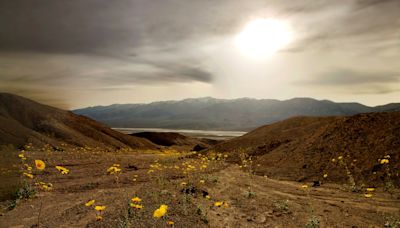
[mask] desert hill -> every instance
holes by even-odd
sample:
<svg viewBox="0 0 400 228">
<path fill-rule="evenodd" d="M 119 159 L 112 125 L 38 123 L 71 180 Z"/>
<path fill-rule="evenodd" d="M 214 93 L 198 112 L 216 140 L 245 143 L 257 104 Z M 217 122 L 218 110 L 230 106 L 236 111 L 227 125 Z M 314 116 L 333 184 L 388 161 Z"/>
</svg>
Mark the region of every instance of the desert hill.
<svg viewBox="0 0 400 228">
<path fill-rule="evenodd" d="M 178 133 L 170 132 L 140 132 L 136 133 L 133 133 L 129 135 L 138 137 L 142 138 L 145 138 L 154 143 L 158 145 L 166 146 L 183 145 L 191 145 L 201 143 L 201 141 L 194 138 L 191 138 Z"/>
<path fill-rule="evenodd" d="M 84 115 L 106 124 L 112 127 L 165 128 L 170 129 L 191 129 L 214 130 L 252 130 L 260 126 L 296 116 L 347 116 L 369 112 L 379 112 L 400 111 L 400 103 L 395 103 L 373 107 L 366 106 L 358 103 L 337 103 L 326 100 L 317 100 L 309 98 L 296 98 L 287 100 L 259 99 L 242 98 L 238 99 L 217 99 L 209 97 L 204 98 L 188 99 L 177 101 L 169 101 L 155 102 L 148 104 L 116 104 L 108 106 L 98 106 L 75 110 L 76 114 Z"/>
<path fill-rule="evenodd" d="M 196 151 L 200 151 L 208 148 L 213 145 L 214 145 L 221 141 L 211 139 L 203 138 L 196 138 L 183 135 L 178 133 L 172 132 L 139 132 L 137 133 L 128 134 L 137 137 L 144 138 L 159 146 L 171 147 L 171 148 L 185 151 L 189 150 Z"/>
<path fill-rule="evenodd" d="M 399 178 L 398 167 L 400 163 L 400 112 L 374 113 L 360 114 L 348 117 L 296 117 L 261 127 L 240 137 L 218 144 L 213 148 L 218 152 L 231 152 L 230 161 L 239 162 L 239 153 L 245 153 L 255 156 L 257 164 L 261 165 L 255 168 L 257 173 L 283 179 L 296 180 L 321 180 L 324 174 L 328 175 L 327 180 L 343 182 L 348 180 L 344 165 L 339 165 L 338 157 L 343 156 L 343 160 L 356 181 L 366 184 L 370 182 L 377 183 L 382 183 L 387 176 L 386 166 L 379 164 L 378 160 L 387 155 L 391 156 L 389 165 L 391 178 L 399 185 Z"/>
<path fill-rule="evenodd" d="M 154 144 L 145 139 L 126 135 L 113 130 L 93 120 L 86 117 L 77 115 L 71 112 L 44 105 L 16 95 L 5 93 L 0 93 L 0 145 L 11 144 L 15 146 L 21 146 L 28 142 L 32 142 L 37 144 L 46 143 L 58 143 L 63 142 L 78 146 L 103 146 L 117 148 L 123 148 L 127 147 L 136 148 L 157 148 Z"/>
</svg>

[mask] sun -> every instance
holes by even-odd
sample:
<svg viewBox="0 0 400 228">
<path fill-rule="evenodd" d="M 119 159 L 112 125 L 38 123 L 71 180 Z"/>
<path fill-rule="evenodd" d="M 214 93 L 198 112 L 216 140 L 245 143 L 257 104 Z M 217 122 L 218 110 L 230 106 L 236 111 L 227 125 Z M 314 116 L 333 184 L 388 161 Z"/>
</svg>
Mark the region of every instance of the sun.
<svg viewBox="0 0 400 228">
<path fill-rule="evenodd" d="M 288 45 L 292 39 L 292 32 L 289 25 L 282 21 L 275 19 L 258 19 L 252 21 L 248 23 L 245 27 L 235 38 L 235 44 L 243 54 L 251 58 L 259 59 L 264 58 L 270 56 L 274 53 Z"/>
</svg>

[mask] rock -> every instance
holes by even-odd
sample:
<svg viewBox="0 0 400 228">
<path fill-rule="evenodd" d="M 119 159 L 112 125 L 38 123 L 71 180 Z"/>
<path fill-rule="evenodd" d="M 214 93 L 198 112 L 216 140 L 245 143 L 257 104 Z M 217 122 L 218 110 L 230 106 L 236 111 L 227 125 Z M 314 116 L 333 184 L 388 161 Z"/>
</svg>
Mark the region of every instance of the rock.
<svg viewBox="0 0 400 228">
<path fill-rule="evenodd" d="M 259 224 L 265 223 L 266 221 L 266 216 L 265 216 L 261 214 L 261 215 L 256 216 L 254 219 L 255 222 Z"/>
<path fill-rule="evenodd" d="M 321 186 L 321 181 L 317 180 L 318 181 L 313 181 L 313 183 L 312 187 L 317 187 Z"/>
</svg>

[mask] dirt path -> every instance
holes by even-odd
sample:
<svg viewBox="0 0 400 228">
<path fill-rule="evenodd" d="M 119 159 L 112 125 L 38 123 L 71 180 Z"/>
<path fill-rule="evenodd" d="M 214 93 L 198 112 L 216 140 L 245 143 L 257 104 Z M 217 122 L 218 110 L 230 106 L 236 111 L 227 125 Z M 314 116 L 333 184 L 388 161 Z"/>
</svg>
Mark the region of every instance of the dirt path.
<svg viewBox="0 0 400 228">
<path fill-rule="evenodd" d="M 314 215 L 319 220 L 322 227 L 381 227 L 390 220 L 391 215 L 399 215 L 400 205 L 400 199 L 394 199 L 389 194 L 378 191 L 372 198 L 366 198 L 360 193 L 352 193 L 342 190 L 341 186 L 333 185 L 325 185 L 321 187 L 310 187 L 304 190 L 299 182 L 280 181 L 258 176 L 253 176 L 251 182 L 249 181 L 249 174 L 242 172 L 238 166 L 234 165 L 216 174 L 217 177 L 220 181 L 211 191 L 216 197 L 231 203 L 231 207 L 218 211 L 211 211 L 210 222 L 211 227 L 294 227 L 305 226 Z M 255 196 L 249 195 L 249 186 L 252 192 L 254 192 Z"/>
</svg>

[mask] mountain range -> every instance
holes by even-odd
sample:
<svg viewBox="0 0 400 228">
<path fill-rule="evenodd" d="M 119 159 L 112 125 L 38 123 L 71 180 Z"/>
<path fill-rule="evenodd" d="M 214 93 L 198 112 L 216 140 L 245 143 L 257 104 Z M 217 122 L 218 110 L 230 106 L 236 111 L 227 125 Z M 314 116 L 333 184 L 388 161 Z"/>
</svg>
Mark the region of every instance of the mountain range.
<svg viewBox="0 0 400 228">
<path fill-rule="evenodd" d="M 146 104 L 115 104 L 107 106 L 97 106 L 74 110 L 74 113 L 89 117 L 113 127 L 163 128 L 172 129 L 224 130 L 250 130 L 265 124 L 271 123 L 295 116 L 348 116 L 361 113 L 374 112 L 383 112 L 400 111 L 400 103 L 392 103 L 384 105 L 372 107 L 356 103 L 338 103 L 327 100 L 319 100 L 308 98 L 295 98 L 287 100 L 261 99 L 242 98 L 236 99 L 219 99 L 208 97 L 203 98 L 194 98 L 177 101 L 163 101 Z"/>
</svg>

